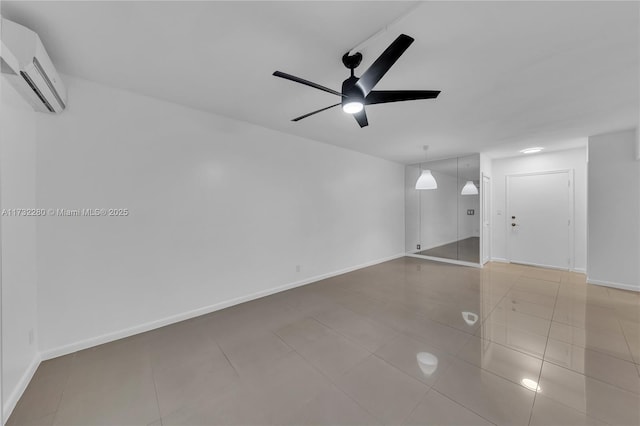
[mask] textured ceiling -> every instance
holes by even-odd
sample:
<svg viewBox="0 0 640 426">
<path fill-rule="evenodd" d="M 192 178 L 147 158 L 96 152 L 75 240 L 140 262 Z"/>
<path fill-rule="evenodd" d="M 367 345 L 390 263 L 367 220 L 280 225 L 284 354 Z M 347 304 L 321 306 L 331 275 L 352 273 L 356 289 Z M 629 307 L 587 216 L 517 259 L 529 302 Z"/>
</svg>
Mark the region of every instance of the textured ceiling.
<svg viewBox="0 0 640 426">
<path fill-rule="evenodd" d="M 423 145 L 430 145 L 429 158 L 440 158 L 466 153 L 491 151 L 502 157 L 534 143 L 552 149 L 575 146 L 584 136 L 637 126 L 639 113 L 639 4 L 635 2 L 277 2 L 22 2 L 2 1 L 2 15 L 38 31 L 57 68 L 64 73 L 347 148 L 404 163 L 414 163 L 424 159 Z M 368 106 L 369 127 L 362 129 L 338 107 L 293 124 L 289 119 L 336 102 L 336 96 L 270 76 L 278 69 L 339 90 L 349 71 L 341 63 L 341 55 L 387 26 L 387 31 L 363 46 L 364 61 L 355 74 L 361 73 L 400 32 L 417 39 L 380 83 L 376 89 L 442 89 L 439 99 Z"/>
</svg>

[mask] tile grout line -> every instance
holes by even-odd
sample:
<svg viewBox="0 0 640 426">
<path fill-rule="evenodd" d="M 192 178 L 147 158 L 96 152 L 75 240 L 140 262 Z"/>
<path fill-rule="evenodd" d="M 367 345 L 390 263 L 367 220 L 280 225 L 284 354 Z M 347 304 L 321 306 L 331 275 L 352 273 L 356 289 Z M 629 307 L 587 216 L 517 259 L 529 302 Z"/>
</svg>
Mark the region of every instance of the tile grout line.
<svg viewBox="0 0 640 426">
<path fill-rule="evenodd" d="M 504 294 L 492 308 L 485 318 L 482 319 L 481 326 L 483 326 L 488 318 L 497 308 L 512 290 L 515 287 L 520 276 L 515 280 L 516 282 L 512 283 Z"/>
<path fill-rule="evenodd" d="M 422 403 L 424 398 L 428 392 L 432 389 L 432 386 L 428 385 L 421 381 L 411 376 L 403 371 L 399 368 L 374 353 L 373 353 L 368 357 L 364 359 L 366 360 L 372 357 L 376 358 L 381 361 L 402 375 L 410 379 L 420 385 L 426 387 L 426 391 L 422 394 L 418 402 L 409 412 L 403 419 L 401 423 L 402 425 L 408 419 L 411 413 Z M 447 369 L 451 367 L 450 365 Z"/>
<path fill-rule="evenodd" d="M 291 349 L 302 358 L 310 367 L 316 371 L 330 383 L 340 392 L 353 402 L 365 412 L 377 420 L 381 422 L 381 425 L 384 424 L 384 421 L 364 407 L 356 400 L 348 394 L 327 374 L 321 370 L 304 356 L 304 355 L 295 349 Z M 372 356 L 374 354 L 368 354 L 370 355 L 359 361 L 353 366 L 349 368 L 342 374 L 345 375 L 351 370 L 361 364 Z"/>
<path fill-rule="evenodd" d="M 156 404 L 160 421 L 161 426 L 162 426 L 163 421 L 162 420 L 162 413 L 160 407 L 158 393 L 157 389 L 156 378 L 153 363 L 151 357 L 151 348 L 149 348 L 149 350 L 147 354 L 152 375 L 152 378 L 154 386 L 154 391 L 156 400 Z"/>
<path fill-rule="evenodd" d="M 546 398 L 550 399 L 555 403 L 560 405 L 564 407 L 579 413 L 590 419 L 594 419 L 606 425 L 610 425 L 603 419 L 605 418 L 595 417 L 587 412 L 573 406 L 569 405 L 563 401 L 560 401 L 554 398 L 547 396 Z M 633 395 L 640 398 L 640 394 L 635 393 L 618 387 L 602 381 L 600 380 L 569 369 L 565 367 L 559 366 L 548 361 L 544 361 L 552 364 L 557 367 L 579 375 L 585 378 L 585 379 L 589 379 L 604 385 L 615 388 L 620 391 Z"/>
<path fill-rule="evenodd" d="M 459 402 L 453 399 L 445 394 L 440 392 L 436 389 L 432 387 L 432 388 L 429 390 L 437 393 L 443 397 L 466 409 L 475 414 L 481 418 L 492 424 L 496 425 L 496 424 L 470 408 L 465 406 Z"/>
<path fill-rule="evenodd" d="M 309 317 L 310 318 L 334 332 L 340 336 L 344 337 L 348 341 L 356 345 L 367 352 L 369 356 L 367 356 L 341 374 L 345 375 L 370 358 L 374 357 L 383 362 L 393 369 L 405 376 L 421 385 L 426 387 L 426 390 L 418 402 L 410 411 L 408 415 L 403 418 L 403 421 L 407 419 L 414 410 L 421 404 L 424 397 L 429 391 L 431 387 L 409 375 L 384 359 L 378 356 L 357 342 L 353 341 L 349 337 L 313 316 Z M 322 375 L 328 379 L 333 385 L 365 411 L 378 420 L 384 421 L 366 409 L 339 387 L 337 383 L 330 377 L 305 358 L 303 354 L 292 348 L 295 352 Z M 283 339 L 279 336 L 278 336 L 281 340 Z"/>
<path fill-rule="evenodd" d="M 617 321 L 628 349 L 629 350 L 629 354 L 633 363 L 637 366 L 640 365 L 637 361 L 640 361 L 640 359 L 636 360 L 627 336 L 627 334 L 624 328 L 620 322 L 619 318 L 616 317 L 616 321 Z M 640 375 L 640 368 L 637 368 L 637 369 Z"/>
<path fill-rule="evenodd" d="M 231 367 L 237 377 L 240 378 L 240 375 L 224 350 L 216 339 L 212 339 L 225 358 L 225 359 Z"/>
<path fill-rule="evenodd" d="M 423 402 L 427 394 L 431 391 L 431 387 L 427 387 L 426 391 L 422 394 L 420 398 L 413 408 L 410 409 L 408 413 L 404 416 L 399 424 L 406 425 L 407 420 L 408 420 L 413 413 Z"/>
<path fill-rule="evenodd" d="M 323 326 L 334 332 L 339 336 L 344 338 L 351 343 L 355 345 L 364 350 L 370 354 L 371 354 L 375 353 L 371 351 L 370 350 L 360 343 L 354 340 L 345 334 L 329 325 L 325 323 L 320 319 L 316 318 L 313 314 L 309 317 Z"/>
<path fill-rule="evenodd" d="M 60 398 L 57 404 L 56 403 L 56 408 L 54 412 L 53 411 L 52 425 L 54 424 L 60 408 L 60 403 L 61 405 L 70 377 L 74 363 L 75 365 L 77 352 L 72 353 L 72 359 L 69 373 L 66 377 L 65 379 L 65 383 L 63 387 L 63 390 L 60 396 Z"/>
<path fill-rule="evenodd" d="M 616 384 L 608 382 L 596 377 L 588 375 L 583 372 L 574 369 L 558 363 L 557 361 L 549 360 L 542 360 L 549 364 L 553 364 L 554 366 L 559 367 L 574 373 L 584 376 L 584 377 L 618 389 L 625 392 L 635 394 L 640 397 L 640 393 L 634 392 L 627 389 L 623 388 Z M 636 364 L 617 358 L 617 360 L 632 364 L 635 368 Z M 583 348 L 582 349 L 590 350 L 591 349 Z"/>
<path fill-rule="evenodd" d="M 400 330 L 388 324 L 375 320 L 351 310 L 351 309 L 346 306 L 340 304 L 340 308 L 347 310 L 355 315 L 362 318 L 362 320 L 374 326 L 378 323 L 383 326 L 388 328 L 394 332 L 412 338 L 412 336 L 408 335 L 404 330 Z M 327 324 L 315 316 L 317 314 L 311 314 L 309 317 L 326 327 L 340 335 L 352 343 L 353 343 L 370 353 L 373 354 L 379 350 L 384 344 L 372 352 L 361 344 L 342 332 Z M 464 332 L 472 336 L 475 334 L 469 333 L 451 326 L 447 324 L 434 320 L 423 315 L 418 312 L 414 312 L 401 302 L 397 302 L 400 306 L 400 308 L 413 315 L 416 315 L 422 319 L 426 319 L 439 325 L 448 327 L 457 331 Z M 449 353 L 450 352 L 434 344 L 437 348 Z"/>
<path fill-rule="evenodd" d="M 513 384 L 530 392 L 534 392 L 524 386 L 520 383 L 517 383 L 494 372 L 486 369 L 482 367 L 476 365 L 468 361 L 461 358 L 456 358 L 457 360 L 468 365 L 479 369 L 486 373 L 494 376 L 511 384 Z"/>
<path fill-rule="evenodd" d="M 549 328 L 547 332 L 547 338 L 545 344 L 545 348 L 543 352 L 543 357 L 538 378 L 536 385 L 539 389 L 541 379 L 542 371 L 544 367 L 546 353 L 548 345 L 551 326 L 552 326 L 553 314 L 555 314 L 555 310 L 557 305 L 558 297 L 560 291 L 561 283 L 558 283 L 558 287 L 556 291 L 554 306 L 553 310 L 552 319 L 549 323 Z M 530 425 L 533 417 L 533 414 L 538 393 L 537 388 L 534 392 L 534 397 L 530 412 L 529 420 L 528 425 Z"/>
<path fill-rule="evenodd" d="M 491 371 L 485 369 L 460 358 L 456 358 L 461 362 L 473 367 L 477 368 L 488 374 L 496 377 L 497 378 L 505 381 L 520 387 L 530 392 L 534 392 L 521 385 L 523 384 L 516 383 L 497 374 Z M 440 377 L 432 387 L 432 391 L 433 390 L 446 397 L 452 401 L 474 413 L 493 424 L 496 424 L 491 421 L 487 419 L 480 414 L 474 411 L 472 408 L 465 405 L 438 391 L 435 386 L 440 379 Z M 535 394 L 534 397 L 535 400 Z"/>
<path fill-rule="evenodd" d="M 516 348 L 513 348 L 499 342 L 490 339 L 486 339 L 481 336 L 473 335 L 479 338 L 509 349 L 516 351 L 525 355 L 540 359 L 544 361 L 544 351 L 542 356 L 535 355 Z M 487 318 L 483 319 L 482 324 L 484 324 L 488 318 L 502 302 L 517 283 L 518 279 L 522 276 L 519 276 L 516 280 L 516 284 L 512 284 L 509 289 L 490 312 Z M 525 313 L 521 312 L 519 314 L 533 317 L 547 321 L 549 321 L 551 327 L 553 323 L 553 313 L 551 319 L 548 319 Z M 554 312 L 557 301 L 557 295 L 560 288 L 560 284 L 556 292 L 556 296 L 554 302 Z M 522 330 L 520 332 L 529 334 L 538 335 L 538 334 Z M 547 341 L 550 331 L 550 327 L 547 333 Z M 546 343 L 545 345 L 545 352 L 546 350 Z M 545 337 L 540 335 L 538 336 Z"/>
</svg>

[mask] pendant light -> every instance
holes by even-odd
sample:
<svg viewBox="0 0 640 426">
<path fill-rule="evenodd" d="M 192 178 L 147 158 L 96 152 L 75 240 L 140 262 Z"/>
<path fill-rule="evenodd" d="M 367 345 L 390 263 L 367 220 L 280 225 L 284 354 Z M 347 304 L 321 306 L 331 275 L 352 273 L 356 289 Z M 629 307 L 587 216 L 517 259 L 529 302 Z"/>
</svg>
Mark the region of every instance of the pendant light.
<svg viewBox="0 0 640 426">
<path fill-rule="evenodd" d="M 430 170 L 421 170 L 421 174 L 416 182 L 415 189 L 418 190 L 428 190 L 437 189 L 437 183 L 435 179 Z M 422 147 L 425 152 L 426 157 L 426 152 L 430 146 L 426 145 Z"/>
<path fill-rule="evenodd" d="M 430 170 L 422 170 L 422 172 L 416 183 L 415 189 L 419 190 L 426 190 L 437 189 L 437 183 Z"/>
<path fill-rule="evenodd" d="M 461 195 L 477 195 L 478 193 L 478 189 L 472 181 L 467 181 L 463 188 L 462 187 Z"/>
</svg>

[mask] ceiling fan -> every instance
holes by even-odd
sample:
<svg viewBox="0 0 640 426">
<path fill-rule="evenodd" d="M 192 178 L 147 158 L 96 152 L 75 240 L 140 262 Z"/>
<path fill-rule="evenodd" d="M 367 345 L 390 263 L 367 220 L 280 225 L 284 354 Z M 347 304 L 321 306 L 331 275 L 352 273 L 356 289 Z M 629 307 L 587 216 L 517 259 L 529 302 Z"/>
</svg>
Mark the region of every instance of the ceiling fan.
<svg viewBox="0 0 640 426">
<path fill-rule="evenodd" d="M 337 106 L 341 105 L 344 112 L 352 114 L 361 128 L 367 126 L 368 122 L 365 109 L 365 105 L 435 98 L 439 95 L 441 91 L 423 90 L 408 90 L 374 91 L 374 87 L 413 42 L 413 38 L 402 33 L 387 48 L 365 72 L 359 77 L 354 76 L 354 69 L 358 67 L 362 60 L 362 55 L 359 51 L 352 55 L 346 53 L 342 58 L 342 63 L 351 71 L 351 76 L 342 83 L 342 93 L 312 82 L 280 71 L 275 71 L 273 75 L 318 89 L 342 97 L 341 102 L 297 117 L 292 120 L 296 122 L 310 116 Z"/>
</svg>

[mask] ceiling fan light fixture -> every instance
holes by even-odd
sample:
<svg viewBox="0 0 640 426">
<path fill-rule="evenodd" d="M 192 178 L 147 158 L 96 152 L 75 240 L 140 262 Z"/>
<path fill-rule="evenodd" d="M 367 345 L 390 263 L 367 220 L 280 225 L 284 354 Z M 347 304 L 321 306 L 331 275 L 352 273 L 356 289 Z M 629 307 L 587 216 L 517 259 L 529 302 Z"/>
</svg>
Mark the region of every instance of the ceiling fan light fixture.
<svg viewBox="0 0 640 426">
<path fill-rule="evenodd" d="M 427 90 L 373 90 L 377 84 L 415 40 L 406 34 L 400 34 L 369 67 L 360 77 L 356 77 L 354 71 L 360 64 L 362 60 L 362 54 L 358 52 L 352 53 L 353 49 L 343 55 L 342 60 L 343 65 L 350 70 L 350 77 L 343 81 L 341 93 L 332 89 L 305 79 L 279 71 L 274 71 L 273 76 L 285 79 L 341 97 L 341 102 L 322 108 L 292 119 L 292 121 L 296 122 L 332 108 L 341 105 L 344 112 L 352 115 L 357 123 L 362 128 L 368 126 L 368 122 L 365 105 L 383 104 L 404 101 L 411 101 L 437 98 L 441 91 Z"/>
<path fill-rule="evenodd" d="M 346 103 L 342 106 L 344 112 L 351 114 L 354 114 L 359 112 L 363 110 L 364 106 L 365 105 L 361 102 L 355 101 L 351 101 Z"/>
<path fill-rule="evenodd" d="M 416 182 L 415 189 L 418 190 L 428 190 L 437 189 L 437 183 L 430 170 L 423 170 L 420 176 Z"/>
<path fill-rule="evenodd" d="M 477 195 L 478 193 L 478 189 L 472 181 L 467 181 L 463 188 L 462 187 L 461 195 Z"/>
</svg>

